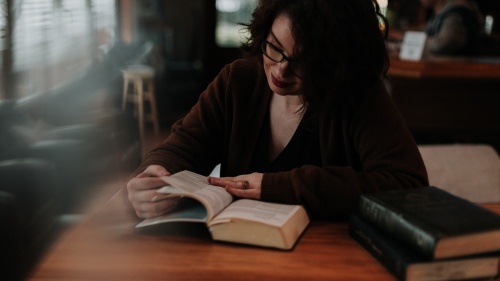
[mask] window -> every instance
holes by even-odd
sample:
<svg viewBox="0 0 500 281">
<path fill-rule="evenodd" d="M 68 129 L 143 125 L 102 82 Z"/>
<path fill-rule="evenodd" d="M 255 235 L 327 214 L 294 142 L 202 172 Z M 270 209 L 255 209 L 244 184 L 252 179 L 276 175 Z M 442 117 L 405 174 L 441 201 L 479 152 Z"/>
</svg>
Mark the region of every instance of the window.
<svg viewBox="0 0 500 281">
<path fill-rule="evenodd" d="M 70 82 L 87 69 L 96 60 L 99 52 L 107 51 L 102 48 L 110 45 L 114 39 L 116 25 L 115 0 L 12 0 L 12 76 L 14 80 L 13 90 L 15 98 L 48 92 Z"/>
<path fill-rule="evenodd" d="M 257 0 L 216 0 L 217 19 L 216 32 L 216 42 L 219 47 L 239 47 L 248 35 L 242 29 L 241 23 L 247 23 L 251 20 L 251 15 L 257 4 Z"/>
<path fill-rule="evenodd" d="M 258 0 L 216 0 L 217 19 L 216 30 L 216 44 L 221 47 L 239 47 L 248 35 L 242 28 L 241 23 L 248 23 L 251 18 L 251 14 L 256 7 Z M 384 15 L 386 14 L 387 4 L 388 0 L 377 0 Z"/>
<path fill-rule="evenodd" d="M 4 50 L 6 47 L 7 25 L 7 12 L 6 1 L 4 0 L 0 0 L 0 52 Z M 0 67 L 2 64 L 2 56 L 0 56 Z"/>
<path fill-rule="evenodd" d="M 4 57 L 5 50 L 7 47 L 7 5 L 6 0 L 0 0 L 0 100 L 4 99 L 5 95 L 6 87 L 4 80 L 5 70 L 3 57 Z"/>
<path fill-rule="evenodd" d="M 107 51 L 108 48 L 112 46 L 115 39 L 115 32 L 117 17 L 115 6 L 115 0 L 97 0 L 92 2 L 92 15 L 94 27 L 93 28 L 97 34 L 96 42 L 101 51 Z"/>
</svg>

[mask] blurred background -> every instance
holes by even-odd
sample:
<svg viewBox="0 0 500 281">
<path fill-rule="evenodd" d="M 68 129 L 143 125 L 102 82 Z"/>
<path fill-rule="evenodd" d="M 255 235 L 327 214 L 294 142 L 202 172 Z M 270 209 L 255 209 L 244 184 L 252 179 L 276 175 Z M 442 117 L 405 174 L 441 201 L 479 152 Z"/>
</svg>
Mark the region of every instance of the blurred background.
<svg viewBox="0 0 500 281">
<path fill-rule="evenodd" d="M 247 23 L 257 0 L 0 0 L 0 225 L 0 280 L 20 280 L 25 275 L 59 232 L 117 191 L 141 160 L 144 153 L 167 136 L 172 123 L 188 111 L 203 90 L 224 65 L 240 57 L 239 45 L 246 35 L 238 23 Z M 498 111 L 500 80 L 499 59 L 494 57 L 476 58 L 472 66 L 484 72 L 485 76 L 450 75 L 441 73 L 450 69 L 445 66 L 433 74 L 419 73 L 421 65 L 402 62 L 392 57 L 394 64 L 389 73 L 388 86 L 416 138 L 419 143 L 449 142 L 488 143 L 498 149 L 500 141 L 500 117 Z M 391 42 L 398 42 L 405 30 L 422 30 L 428 17 L 428 11 L 422 7 L 419 0 L 388 0 L 380 1 L 388 18 Z M 151 112 L 153 107 L 159 110 L 152 117 L 157 123 L 144 122 L 144 131 L 140 129 L 141 119 L 137 109 L 137 97 L 124 101 L 123 94 L 126 89 L 123 71 L 137 65 L 146 67 L 153 76 L 139 78 L 153 80 L 152 96 L 157 104 L 145 104 L 145 110 Z M 475 0 L 484 16 L 484 33 L 496 39 L 500 31 L 500 0 Z"/>
</svg>

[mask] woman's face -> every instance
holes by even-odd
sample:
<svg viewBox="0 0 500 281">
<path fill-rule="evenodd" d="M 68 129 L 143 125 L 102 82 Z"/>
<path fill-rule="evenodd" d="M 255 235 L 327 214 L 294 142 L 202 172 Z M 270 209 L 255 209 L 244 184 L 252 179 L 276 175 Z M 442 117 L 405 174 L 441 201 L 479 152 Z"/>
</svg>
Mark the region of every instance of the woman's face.
<svg viewBox="0 0 500 281">
<path fill-rule="evenodd" d="M 263 54 L 263 64 L 269 86 L 273 92 L 279 95 L 300 95 L 302 88 L 302 82 L 300 77 L 289 68 L 289 61 L 285 59 L 281 62 L 275 62 Z M 287 58 L 293 60 L 294 56 L 293 52 L 295 44 L 295 42 L 291 32 L 291 25 L 289 17 L 285 14 L 281 12 L 275 19 L 266 40 L 273 45 L 267 48 L 273 48 L 273 51 L 279 51 L 284 54 Z"/>
</svg>

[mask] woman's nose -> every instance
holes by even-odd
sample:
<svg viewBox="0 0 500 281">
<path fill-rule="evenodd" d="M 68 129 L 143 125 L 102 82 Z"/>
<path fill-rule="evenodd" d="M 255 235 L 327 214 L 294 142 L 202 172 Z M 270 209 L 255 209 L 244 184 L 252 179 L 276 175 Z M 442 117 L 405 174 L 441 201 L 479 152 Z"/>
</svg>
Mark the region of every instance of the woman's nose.
<svg viewBox="0 0 500 281">
<path fill-rule="evenodd" d="M 281 62 L 276 63 L 276 66 L 278 70 L 278 73 L 283 77 L 288 75 L 292 73 L 291 72 L 289 66 L 289 62 L 286 60 L 284 60 Z"/>
</svg>

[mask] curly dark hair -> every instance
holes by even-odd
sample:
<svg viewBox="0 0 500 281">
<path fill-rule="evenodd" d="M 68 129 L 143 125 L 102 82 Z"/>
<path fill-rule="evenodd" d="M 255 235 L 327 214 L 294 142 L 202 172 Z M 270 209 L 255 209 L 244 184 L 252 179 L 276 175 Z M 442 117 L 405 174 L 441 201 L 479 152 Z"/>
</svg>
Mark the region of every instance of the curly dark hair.
<svg viewBox="0 0 500 281">
<path fill-rule="evenodd" d="M 242 46 L 245 56 L 262 60 L 262 53 L 260 47 L 260 40 L 266 38 L 277 15 L 283 12 L 290 16 L 292 33 L 295 41 L 294 57 L 302 66 L 303 99 L 310 114 L 318 114 L 325 110 L 329 111 L 336 106 L 345 106 L 353 103 L 365 93 L 367 89 L 379 82 L 386 74 L 389 64 L 389 60 L 385 44 L 385 37 L 380 28 L 380 21 L 387 22 L 382 14 L 376 0 L 260 0 L 253 14 L 250 22 L 246 27 L 251 35 Z M 389 25 L 385 24 L 386 30 Z"/>
</svg>

